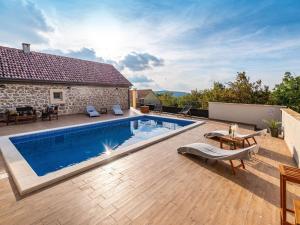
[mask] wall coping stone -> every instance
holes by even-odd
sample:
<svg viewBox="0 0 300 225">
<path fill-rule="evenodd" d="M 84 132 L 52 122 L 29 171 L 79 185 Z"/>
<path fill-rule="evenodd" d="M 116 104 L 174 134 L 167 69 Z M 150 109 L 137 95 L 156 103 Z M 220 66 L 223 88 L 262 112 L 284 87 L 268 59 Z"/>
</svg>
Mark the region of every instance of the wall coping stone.
<svg viewBox="0 0 300 225">
<path fill-rule="evenodd" d="M 300 121 L 300 114 L 297 112 L 289 108 L 283 108 L 285 109 L 280 109 L 290 115 L 296 119 Z"/>
<path fill-rule="evenodd" d="M 235 103 L 219 102 L 208 102 L 209 104 L 213 103 L 211 104 L 221 104 L 234 105 L 238 105 L 251 106 L 255 106 L 270 107 L 275 107 L 282 108 L 286 108 L 286 106 L 279 105 L 275 105 L 261 104 L 253 104 L 239 103 Z"/>
</svg>

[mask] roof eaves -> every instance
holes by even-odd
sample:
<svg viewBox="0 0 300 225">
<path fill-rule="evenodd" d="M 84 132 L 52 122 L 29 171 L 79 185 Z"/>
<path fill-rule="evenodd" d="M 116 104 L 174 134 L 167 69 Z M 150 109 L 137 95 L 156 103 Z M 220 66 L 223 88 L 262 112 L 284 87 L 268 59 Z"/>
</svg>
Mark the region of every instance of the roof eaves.
<svg viewBox="0 0 300 225">
<path fill-rule="evenodd" d="M 24 83 L 29 84 L 27 83 L 42 84 L 56 84 L 75 85 L 81 85 L 98 86 L 117 87 L 129 87 L 133 85 L 131 83 L 125 84 L 114 84 L 104 83 L 86 82 L 81 82 L 63 81 L 45 80 L 24 79 L 7 78 L 0 78 L 0 81 L 11 83 Z"/>
</svg>

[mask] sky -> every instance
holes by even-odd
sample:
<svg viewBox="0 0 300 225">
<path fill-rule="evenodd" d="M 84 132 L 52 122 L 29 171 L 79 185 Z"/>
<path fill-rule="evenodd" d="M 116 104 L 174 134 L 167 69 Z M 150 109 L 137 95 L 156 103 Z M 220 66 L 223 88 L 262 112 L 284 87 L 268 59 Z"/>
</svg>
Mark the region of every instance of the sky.
<svg viewBox="0 0 300 225">
<path fill-rule="evenodd" d="M 17 48 L 21 48 L 21 42 L 31 43 L 31 50 L 112 64 L 127 78 L 131 81 L 136 88 L 151 88 L 155 90 L 189 91 L 195 89 L 202 89 L 211 87 L 214 81 L 226 83 L 234 79 L 238 71 L 245 71 L 252 81 L 260 79 L 272 88 L 275 84 L 280 82 L 285 71 L 289 71 L 296 75 L 300 75 L 300 0 L 209 0 L 187 0 L 183 1 L 171 0 L 166 1 L 105 0 L 0 0 L 0 45 Z"/>
</svg>

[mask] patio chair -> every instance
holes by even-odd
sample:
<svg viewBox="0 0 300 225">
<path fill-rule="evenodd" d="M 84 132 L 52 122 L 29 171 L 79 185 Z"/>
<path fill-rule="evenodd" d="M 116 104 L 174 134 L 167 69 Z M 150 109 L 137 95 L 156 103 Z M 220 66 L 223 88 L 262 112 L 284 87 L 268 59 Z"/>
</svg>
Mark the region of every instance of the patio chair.
<svg viewBox="0 0 300 225">
<path fill-rule="evenodd" d="M 177 113 L 185 116 L 190 115 L 191 117 L 191 112 L 190 111 L 192 107 L 191 105 L 185 105 L 181 111 Z"/>
<path fill-rule="evenodd" d="M 247 145 L 251 145 L 249 139 L 252 139 L 256 145 L 257 143 L 257 142 L 255 138 L 257 136 L 261 136 L 266 134 L 267 133 L 267 129 L 265 129 L 249 134 L 243 134 L 235 133 L 235 136 L 239 138 L 243 139 L 249 144 Z M 209 138 L 218 138 L 224 136 L 229 135 L 229 131 L 223 130 L 214 130 L 216 131 L 209 132 L 205 134 L 204 133 L 204 137 Z"/>
<path fill-rule="evenodd" d="M 245 166 L 243 160 L 249 160 L 253 154 L 257 153 L 259 149 L 259 145 L 253 145 L 249 147 L 241 149 L 235 150 L 225 150 L 208 144 L 202 143 L 193 143 L 181 147 L 177 149 L 178 153 L 182 154 L 186 154 L 185 153 L 194 155 L 199 156 L 207 160 L 209 159 L 218 160 L 229 160 L 230 162 L 233 174 L 235 174 L 235 169 L 241 167 L 245 168 Z M 232 160 L 240 160 L 241 164 L 237 166 L 234 166 Z"/>
<path fill-rule="evenodd" d="M 86 109 L 86 111 L 90 118 L 91 117 L 96 117 L 100 116 L 100 113 L 96 110 L 94 106 L 87 106 Z"/>
<path fill-rule="evenodd" d="M 116 104 L 118 105 L 113 105 L 112 110 L 114 115 L 123 115 L 124 114 L 120 106 L 121 105 Z"/>
<path fill-rule="evenodd" d="M 6 122 L 7 126 L 10 122 L 14 122 L 16 124 L 23 121 L 30 121 L 35 122 L 37 119 L 37 115 L 36 111 L 33 107 L 29 106 L 24 106 L 26 107 L 16 107 L 16 109 L 14 110 L 7 110 L 6 113 Z"/>
<path fill-rule="evenodd" d="M 47 105 L 45 109 L 43 110 L 42 111 L 41 119 L 43 120 L 48 119 L 50 122 L 53 116 L 54 117 L 58 120 L 58 105 Z"/>
</svg>

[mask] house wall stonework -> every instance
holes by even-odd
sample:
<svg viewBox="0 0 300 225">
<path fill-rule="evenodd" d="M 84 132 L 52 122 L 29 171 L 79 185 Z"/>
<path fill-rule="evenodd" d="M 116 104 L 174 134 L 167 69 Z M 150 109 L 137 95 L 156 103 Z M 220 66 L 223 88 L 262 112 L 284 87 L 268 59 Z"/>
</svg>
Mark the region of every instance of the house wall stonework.
<svg viewBox="0 0 300 225">
<path fill-rule="evenodd" d="M 107 87 L 93 86 L 73 85 L 31 84 L 3 83 L 1 81 L 0 92 L 0 109 L 8 109 L 28 105 L 35 107 L 38 110 L 43 109 L 47 104 L 51 104 L 50 99 L 50 89 L 63 89 L 65 99 L 63 104 L 59 104 L 59 114 L 69 114 L 84 113 L 87 105 L 94 105 L 98 110 L 103 107 L 111 110 L 113 104 L 119 103 L 123 109 L 128 109 L 128 88 L 124 87 Z"/>
</svg>

